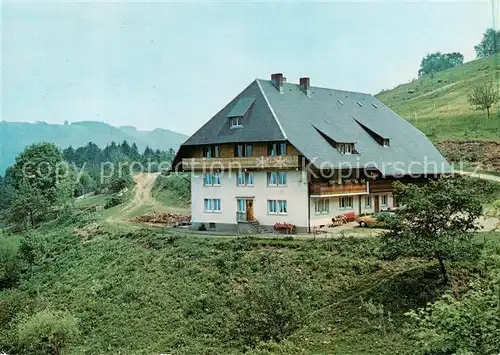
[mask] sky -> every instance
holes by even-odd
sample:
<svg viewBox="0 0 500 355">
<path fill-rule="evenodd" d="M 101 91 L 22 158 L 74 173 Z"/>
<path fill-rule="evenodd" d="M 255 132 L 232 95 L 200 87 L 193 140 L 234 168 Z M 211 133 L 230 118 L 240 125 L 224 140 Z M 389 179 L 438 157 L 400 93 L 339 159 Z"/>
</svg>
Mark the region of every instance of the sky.
<svg viewBox="0 0 500 355">
<path fill-rule="evenodd" d="M 227 2 L 76 2 L 72 1 L 24 2 L 4 1 L 1 6 L 2 32 L 2 119 L 6 121 L 60 123 L 87 120 L 102 121 L 115 126 L 129 125 L 144 129 L 164 128 L 191 135 L 256 78 L 268 79 L 272 73 L 282 72 L 289 82 L 297 82 L 301 76 L 310 76 L 312 85 L 375 94 L 383 89 L 389 89 L 416 78 L 421 58 L 429 52 L 463 52 L 466 62 L 475 58 L 474 45 L 480 42 L 485 29 L 492 26 L 493 21 L 491 1 L 445 2 L 422 1 L 418 2 Z M 500 1 L 494 0 L 497 29 L 500 22 Z"/>
</svg>

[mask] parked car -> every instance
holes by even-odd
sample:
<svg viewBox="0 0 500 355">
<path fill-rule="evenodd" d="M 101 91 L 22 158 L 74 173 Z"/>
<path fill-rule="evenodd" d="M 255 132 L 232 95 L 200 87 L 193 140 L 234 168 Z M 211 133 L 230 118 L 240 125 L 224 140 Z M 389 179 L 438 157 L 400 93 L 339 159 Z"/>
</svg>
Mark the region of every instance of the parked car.
<svg viewBox="0 0 500 355">
<path fill-rule="evenodd" d="M 356 220 L 358 223 L 360 227 L 382 227 L 386 226 L 387 222 L 387 219 L 392 217 L 394 216 L 394 212 L 390 211 L 384 211 L 386 212 L 381 212 L 370 215 L 359 217 Z"/>
</svg>

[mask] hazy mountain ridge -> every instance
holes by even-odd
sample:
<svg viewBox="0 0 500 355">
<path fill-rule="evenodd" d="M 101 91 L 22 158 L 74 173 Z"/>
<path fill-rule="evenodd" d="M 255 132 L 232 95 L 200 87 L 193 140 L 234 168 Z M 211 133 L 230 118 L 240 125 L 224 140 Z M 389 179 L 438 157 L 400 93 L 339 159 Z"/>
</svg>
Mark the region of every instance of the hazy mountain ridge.
<svg viewBox="0 0 500 355">
<path fill-rule="evenodd" d="M 45 141 L 53 142 L 62 148 L 70 146 L 79 147 L 91 142 L 103 147 L 113 141 L 118 143 L 127 140 L 130 144 L 135 143 L 141 151 L 147 146 L 153 149 L 160 149 L 165 150 L 171 148 L 176 149 L 187 139 L 187 135 L 164 129 L 157 129 L 150 131 L 141 131 L 132 126 L 116 127 L 102 122 L 90 121 L 75 122 L 67 125 L 49 124 L 44 122 L 32 123 L 1 121 L 0 126 L 0 174 L 4 173 L 5 169 L 13 163 L 15 156 L 21 152 L 29 144 Z"/>
</svg>

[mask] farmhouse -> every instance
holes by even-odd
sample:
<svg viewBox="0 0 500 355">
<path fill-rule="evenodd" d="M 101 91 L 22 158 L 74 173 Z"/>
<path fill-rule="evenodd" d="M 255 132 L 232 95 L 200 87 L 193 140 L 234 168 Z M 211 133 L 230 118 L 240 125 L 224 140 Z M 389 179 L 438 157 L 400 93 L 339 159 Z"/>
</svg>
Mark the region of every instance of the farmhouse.
<svg viewBox="0 0 500 355">
<path fill-rule="evenodd" d="M 256 79 L 204 125 L 182 145 L 174 160 L 174 168 L 178 171 L 191 171 L 192 207 L 193 226 L 224 230 L 272 228 L 276 223 L 289 223 L 295 225 L 298 231 L 310 231 L 312 227 L 330 224 L 334 217 L 348 213 L 357 215 L 376 212 L 398 206 L 392 195 L 392 184 L 395 180 L 420 182 L 450 172 L 450 167 L 442 155 L 422 133 L 371 95 L 311 86 L 310 78 L 300 78 L 299 84 L 287 82 L 282 73 L 271 75 L 271 80 Z"/>
</svg>

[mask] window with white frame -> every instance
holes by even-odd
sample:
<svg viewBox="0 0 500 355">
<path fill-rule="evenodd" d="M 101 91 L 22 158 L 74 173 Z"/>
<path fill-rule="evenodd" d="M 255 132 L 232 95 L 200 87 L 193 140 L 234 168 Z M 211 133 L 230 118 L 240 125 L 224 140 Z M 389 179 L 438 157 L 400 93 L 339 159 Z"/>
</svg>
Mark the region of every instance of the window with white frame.
<svg viewBox="0 0 500 355">
<path fill-rule="evenodd" d="M 267 175 L 268 186 L 286 186 L 287 184 L 287 172 L 269 172 Z"/>
<path fill-rule="evenodd" d="M 315 213 L 318 214 L 328 214 L 329 212 L 329 199 L 319 199 L 315 201 Z"/>
<path fill-rule="evenodd" d="M 220 186 L 220 174 L 219 172 L 216 172 L 212 173 L 206 173 L 204 177 L 204 185 L 207 186 Z"/>
<path fill-rule="evenodd" d="M 365 199 L 365 208 L 371 208 L 372 204 L 372 200 L 371 196 L 366 196 Z"/>
<path fill-rule="evenodd" d="M 238 127 L 242 127 L 242 123 L 243 117 L 232 117 L 231 120 L 231 128 Z"/>
<path fill-rule="evenodd" d="M 271 214 L 276 214 L 277 212 L 277 201 L 275 200 L 268 200 L 268 213 Z"/>
<path fill-rule="evenodd" d="M 252 172 L 238 172 L 237 177 L 237 185 L 240 186 L 252 186 L 254 185 L 254 181 L 253 174 Z"/>
<path fill-rule="evenodd" d="M 238 199 L 237 202 L 237 211 L 241 213 L 242 213 L 246 212 L 246 200 L 242 199 Z"/>
<path fill-rule="evenodd" d="M 281 214 L 286 214 L 287 212 L 287 201 L 285 200 L 278 200 L 278 213 Z"/>
<path fill-rule="evenodd" d="M 381 195 L 381 205 L 383 206 L 387 206 L 388 204 L 388 195 Z"/>
<path fill-rule="evenodd" d="M 278 172 L 278 185 L 283 186 L 287 185 L 287 172 Z"/>
<path fill-rule="evenodd" d="M 268 214 L 287 214 L 287 201 L 285 200 L 268 200 Z"/>
<path fill-rule="evenodd" d="M 353 207 L 353 197 L 351 196 L 346 196 L 344 197 L 340 197 L 339 201 L 339 205 L 340 209 L 352 209 Z"/>
<path fill-rule="evenodd" d="M 278 180 L 277 176 L 277 172 L 268 172 L 267 174 L 267 178 L 268 186 L 277 186 Z"/>
<path fill-rule="evenodd" d="M 204 211 L 207 212 L 220 212 L 221 210 L 221 204 L 220 199 L 204 199 Z"/>
</svg>

